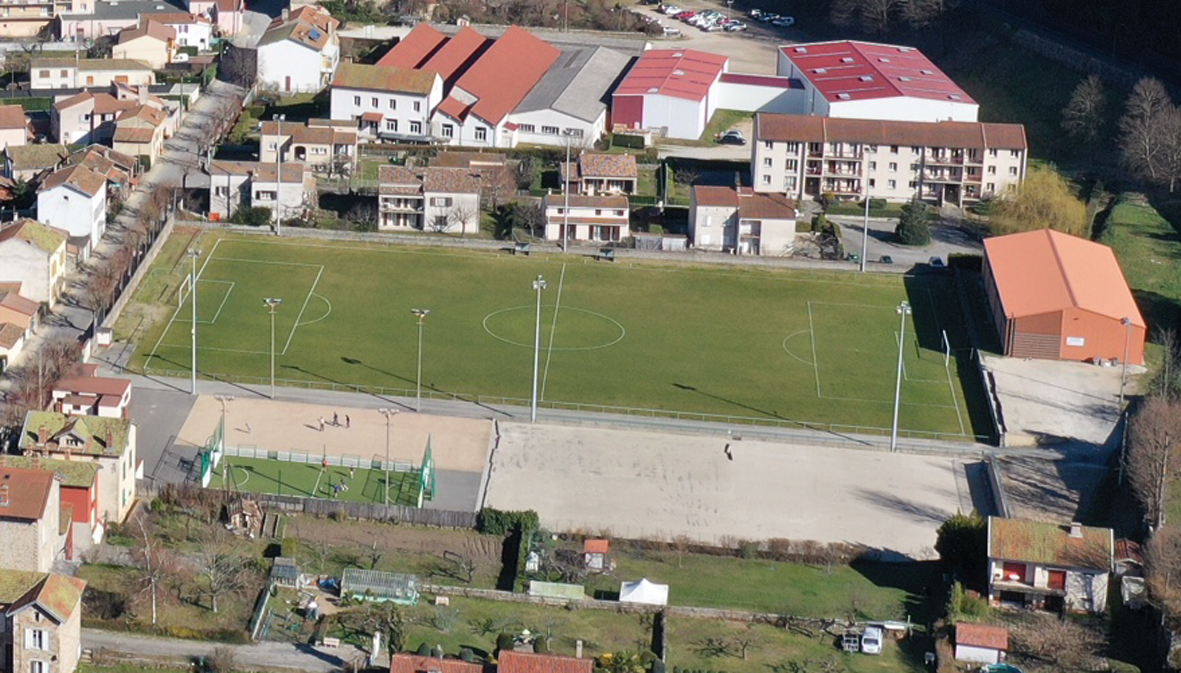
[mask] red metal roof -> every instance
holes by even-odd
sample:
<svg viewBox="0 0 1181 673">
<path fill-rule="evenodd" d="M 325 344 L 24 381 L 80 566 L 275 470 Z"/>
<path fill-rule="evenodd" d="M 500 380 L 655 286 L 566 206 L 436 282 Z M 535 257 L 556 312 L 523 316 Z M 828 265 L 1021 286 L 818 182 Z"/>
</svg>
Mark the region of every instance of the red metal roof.
<svg viewBox="0 0 1181 673">
<path fill-rule="evenodd" d="M 798 89 L 803 89 L 802 83 L 798 80 L 787 77 L 733 73 L 723 73 L 718 81 L 724 83 L 728 83 L 789 89 L 793 88 Z"/>
<path fill-rule="evenodd" d="M 588 539 L 584 541 L 584 553 L 591 554 L 607 554 L 609 551 L 609 541 L 605 539 Z"/>
<path fill-rule="evenodd" d="M 1114 319 L 1130 318 L 1133 325 L 1141 328 L 1146 326 L 1113 252 L 1108 246 L 1048 229 L 988 238 L 984 242 L 987 259 L 1006 315 L 1015 318 L 1044 314 L 1075 307 Z"/>
<path fill-rule="evenodd" d="M 615 91 L 613 95 L 631 95 L 658 94 L 698 101 L 704 100 L 713 84 L 724 70 L 728 61 L 728 57 L 692 50 L 649 50 L 640 56 Z"/>
<path fill-rule="evenodd" d="M 560 55 L 559 50 L 537 38 L 527 31 L 516 26 L 510 26 L 456 82 L 455 87 L 477 99 L 467 112 L 473 114 L 493 126 L 499 124 L 508 113 L 513 110 L 537 83 Z M 451 111 L 444 111 L 451 116 Z"/>
<path fill-rule="evenodd" d="M 484 51 L 490 40 L 469 27 L 464 27 L 423 63 L 419 67 L 424 70 L 436 72 L 447 82 L 458 76 Z"/>
<path fill-rule="evenodd" d="M 498 665 L 498 673 L 592 673 L 594 666 L 594 660 L 582 658 L 522 652 L 511 650 L 502 650 L 499 656 Z"/>
<path fill-rule="evenodd" d="M 466 662 L 456 659 L 441 659 L 433 657 L 401 653 L 396 653 L 391 658 L 390 673 L 482 673 L 485 669 L 485 665 L 480 663 Z"/>
<path fill-rule="evenodd" d="M 974 100 L 917 49 L 911 47 L 852 41 L 830 42 L 784 46 L 779 49 L 829 102 L 900 97 L 909 97 L 976 104 Z"/>
<path fill-rule="evenodd" d="M 417 68 L 441 47 L 447 40 L 447 36 L 425 23 L 420 23 L 405 36 L 378 61 L 376 65 L 410 69 Z"/>
</svg>

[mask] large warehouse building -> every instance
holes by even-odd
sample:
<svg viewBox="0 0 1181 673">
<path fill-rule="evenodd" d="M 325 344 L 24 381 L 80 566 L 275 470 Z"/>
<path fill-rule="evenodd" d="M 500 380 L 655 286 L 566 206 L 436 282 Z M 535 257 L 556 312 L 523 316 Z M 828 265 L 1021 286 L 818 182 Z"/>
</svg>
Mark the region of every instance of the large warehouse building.
<svg viewBox="0 0 1181 673">
<path fill-rule="evenodd" d="M 1084 361 L 1099 359 L 1125 361 L 1142 365 L 1147 328 L 1111 248 L 1052 230 L 1047 229 L 986 239 L 985 244 L 984 278 L 989 302 L 1005 356 Z"/>
</svg>

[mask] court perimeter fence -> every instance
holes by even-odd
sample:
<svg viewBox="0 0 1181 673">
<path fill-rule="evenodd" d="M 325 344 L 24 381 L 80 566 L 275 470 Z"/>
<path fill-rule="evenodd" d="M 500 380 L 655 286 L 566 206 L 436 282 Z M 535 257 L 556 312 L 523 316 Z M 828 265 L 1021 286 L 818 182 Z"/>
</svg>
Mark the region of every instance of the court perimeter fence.
<svg viewBox="0 0 1181 673">
<path fill-rule="evenodd" d="M 539 409 L 616 415 L 620 416 L 719 424 L 733 427 L 733 433 L 738 434 L 741 428 L 751 428 L 756 435 L 758 427 L 803 431 L 816 434 L 809 441 L 848 445 L 875 446 L 889 440 L 891 428 L 825 423 L 787 419 L 779 417 L 753 417 L 686 411 L 542 400 L 538 404 Z M 418 391 L 411 389 L 310 380 L 275 378 L 275 385 L 286 388 L 357 393 L 385 399 L 392 398 L 414 399 Z M 507 416 L 513 415 L 501 408 L 529 408 L 531 399 L 427 390 L 421 392 L 423 399 L 470 403 Z M 993 444 L 996 439 L 990 436 L 903 429 L 899 428 L 898 438 L 934 442 Z M 209 373 L 201 373 L 202 378 L 245 386 L 258 385 L 260 390 L 269 389 L 272 380 L 268 377 Z M 189 371 L 146 368 L 143 375 L 189 380 Z M 931 447 L 911 446 L 920 451 Z"/>
<path fill-rule="evenodd" d="M 226 445 L 224 456 L 230 458 L 239 458 L 258 459 L 303 464 L 320 465 L 325 462 L 330 466 L 349 468 L 383 470 L 387 469 L 385 461 L 379 458 L 364 458 L 358 455 L 334 455 L 320 454 L 299 449 L 279 450 L 262 449 L 248 445 L 232 446 Z M 420 467 L 411 461 L 389 461 L 389 471 L 397 473 L 416 472 Z"/>
<path fill-rule="evenodd" d="M 478 524 L 478 513 L 438 509 L 422 509 L 408 506 L 346 501 L 259 493 L 251 493 L 250 497 L 266 507 L 288 513 L 321 516 L 347 516 L 351 518 L 382 521 L 400 524 L 428 526 L 442 528 L 474 530 Z"/>
</svg>

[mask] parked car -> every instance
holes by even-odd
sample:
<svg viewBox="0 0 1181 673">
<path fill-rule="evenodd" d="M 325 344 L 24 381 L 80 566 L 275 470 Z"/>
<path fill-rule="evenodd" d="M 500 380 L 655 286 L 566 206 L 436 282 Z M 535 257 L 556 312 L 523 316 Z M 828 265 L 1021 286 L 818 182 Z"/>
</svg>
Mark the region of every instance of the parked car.
<svg viewBox="0 0 1181 673">
<path fill-rule="evenodd" d="M 933 256 L 929 259 L 929 263 L 932 268 L 940 269 L 945 267 L 944 261 L 939 256 Z"/>
<path fill-rule="evenodd" d="M 787 16 L 783 16 L 772 21 L 771 23 L 776 26 L 783 27 L 790 27 L 794 25 L 795 21 L 793 17 Z"/>
<path fill-rule="evenodd" d="M 764 13 L 758 18 L 760 22 L 768 23 L 780 18 L 778 14 L 770 13 Z"/>
<path fill-rule="evenodd" d="M 870 626 L 865 629 L 861 637 L 861 652 L 867 654 L 872 654 L 876 655 L 881 654 L 883 643 L 883 628 Z"/>
<path fill-rule="evenodd" d="M 747 30 L 748 27 L 746 23 L 735 21 L 725 26 L 725 30 L 729 32 L 743 31 Z"/>
<path fill-rule="evenodd" d="M 763 13 L 761 9 L 756 8 L 749 10 L 748 14 L 751 18 L 758 19 Z"/>
<path fill-rule="evenodd" d="M 680 14 L 683 10 L 677 6 L 673 5 L 664 5 L 660 10 L 663 14 L 671 16 L 675 15 Z"/>
<path fill-rule="evenodd" d="M 723 27 L 717 23 L 706 23 L 705 25 L 701 26 L 701 30 L 708 32 L 715 32 L 722 31 Z"/>
<path fill-rule="evenodd" d="M 668 37 L 681 37 L 683 34 L 679 28 L 667 26 L 662 26 L 663 36 Z"/>
<path fill-rule="evenodd" d="M 675 18 L 679 20 L 686 21 L 694 17 L 696 12 L 688 11 L 682 11 L 674 15 L 674 19 Z"/>
<path fill-rule="evenodd" d="M 742 145 L 746 145 L 746 140 L 741 132 L 737 130 L 731 130 L 722 134 L 717 142 L 723 144 Z"/>
<path fill-rule="evenodd" d="M 882 255 L 879 260 L 880 263 L 885 264 L 893 264 L 893 258 L 889 255 Z"/>
</svg>

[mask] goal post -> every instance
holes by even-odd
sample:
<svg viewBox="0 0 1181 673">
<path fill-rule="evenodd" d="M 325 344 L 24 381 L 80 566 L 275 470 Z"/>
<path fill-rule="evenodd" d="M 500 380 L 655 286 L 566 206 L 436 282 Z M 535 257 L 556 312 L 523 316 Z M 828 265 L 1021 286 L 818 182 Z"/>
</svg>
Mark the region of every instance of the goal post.
<svg viewBox="0 0 1181 673">
<path fill-rule="evenodd" d="M 176 292 L 177 306 L 178 308 L 183 307 L 184 302 L 188 297 L 191 291 L 192 277 L 190 274 L 185 274 Z"/>
<path fill-rule="evenodd" d="M 946 329 L 942 331 L 942 344 L 944 352 L 944 361 L 945 369 L 949 368 L 949 364 L 951 349 Z"/>
</svg>

